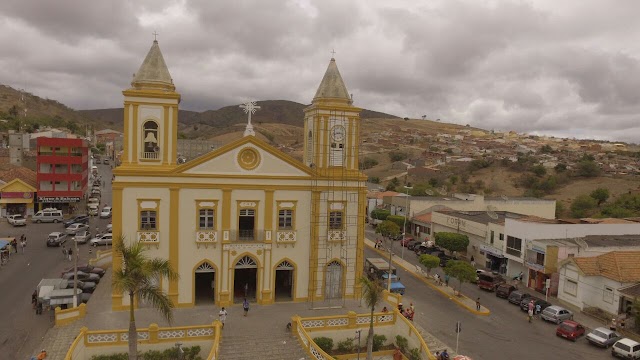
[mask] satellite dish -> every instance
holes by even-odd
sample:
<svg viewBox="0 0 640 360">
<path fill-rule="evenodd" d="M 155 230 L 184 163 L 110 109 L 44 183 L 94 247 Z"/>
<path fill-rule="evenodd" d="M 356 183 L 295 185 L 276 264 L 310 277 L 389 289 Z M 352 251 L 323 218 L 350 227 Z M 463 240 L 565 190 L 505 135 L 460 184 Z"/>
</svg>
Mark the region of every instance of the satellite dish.
<svg viewBox="0 0 640 360">
<path fill-rule="evenodd" d="M 444 186 L 441 187 L 441 188 L 437 190 L 441 195 L 446 196 L 447 194 L 447 188 Z"/>
<path fill-rule="evenodd" d="M 499 217 L 497 213 L 494 211 L 497 209 L 493 206 L 492 205 L 488 205 L 487 207 L 487 211 L 486 212 L 489 217 L 495 220 L 497 220 Z"/>
<path fill-rule="evenodd" d="M 426 194 L 430 196 L 434 196 L 434 191 L 430 189 L 426 189 L 425 192 Z"/>
<path fill-rule="evenodd" d="M 503 194 L 504 195 L 501 195 L 502 200 L 507 201 L 508 199 L 508 197 L 507 196 Z"/>
</svg>

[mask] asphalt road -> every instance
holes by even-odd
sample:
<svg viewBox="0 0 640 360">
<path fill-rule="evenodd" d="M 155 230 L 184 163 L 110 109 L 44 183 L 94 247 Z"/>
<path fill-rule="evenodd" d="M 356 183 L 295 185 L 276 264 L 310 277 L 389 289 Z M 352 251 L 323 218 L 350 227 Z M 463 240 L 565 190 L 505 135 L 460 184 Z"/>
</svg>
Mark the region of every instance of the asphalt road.
<svg viewBox="0 0 640 360">
<path fill-rule="evenodd" d="M 0 268 L 0 359 L 28 359 L 39 351 L 38 347 L 47 330 L 54 325 L 51 314 L 36 315 L 31 305 L 31 295 L 42 278 L 58 278 L 64 269 L 70 267 L 74 264 L 64 258 L 60 247 L 46 247 L 46 240 L 49 233 L 56 231 L 63 231 L 64 227 L 61 223 L 55 224 L 37 224 L 29 222 L 26 226 L 14 228 L 3 220 L 0 224 L 0 237 L 27 235 L 27 245 L 25 253 L 12 254 L 8 264 Z M 109 166 L 99 165 L 99 171 L 105 181 L 105 187 L 102 193 L 103 204 L 110 203 L 111 195 L 111 189 L 110 185 L 111 171 Z M 79 258 L 78 263 L 86 263 L 89 257 L 89 247 L 85 245 L 79 245 Z M 90 222 L 92 234 L 96 225 L 103 231 L 110 220 L 93 218 Z M 67 247 L 73 243 L 66 241 Z"/>
<path fill-rule="evenodd" d="M 582 337 L 575 343 L 556 336 L 555 331 L 556 325 L 536 319 L 533 323 L 528 323 L 526 312 L 521 311 L 518 306 L 509 303 L 504 299 L 496 297 L 494 293 L 481 290 L 472 284 L 464 284 L 462 290 L 464 294 L 474 299 L 480 297 L 482 304 L 490 309 L 490 316 L 479 316 L 471 313 L 426 285 L 406 271 L 398 267 L 400 281 L 407 287 L 403 302 L 406 307 L 412 301 L 416 309 L 414 321 L 450 347 L 455 349 L 456 345 L 455 321 L 462 321 L 462 331 L 459 338 L 459 353 L 471 356 L 474 360 L 483 359 L 542 359 L 546 360 L 565 359 L 577 359 L 586 360 L 607 358 L 611 357 L 610 351 L 592 346 Z M 417 257 L 413 252 L 405 249 L 404 259 L 418 265 Z M 380 257 L 373 250 L 365 248 L 365 257 Z M 399 242 L 395 242 L 394 253 L 401 255 Z M 375 240 L 375 234 L 367 229 L 367 237 Z M 449 285 L 457 285 L 457 281 L 452 279 Z"/>
</svg>

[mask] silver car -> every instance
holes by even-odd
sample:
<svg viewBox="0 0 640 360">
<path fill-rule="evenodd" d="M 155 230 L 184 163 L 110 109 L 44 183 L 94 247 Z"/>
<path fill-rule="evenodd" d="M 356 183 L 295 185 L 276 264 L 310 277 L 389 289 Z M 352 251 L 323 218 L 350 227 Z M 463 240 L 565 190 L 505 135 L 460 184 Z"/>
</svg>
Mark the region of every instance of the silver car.
<svg viewBox="0 0 640 360">
<path fill-rule="evenodd" d="M 559 306 L 549 306 L 542 311 L 541 315 L 541 319 L 547 321 L 553 322 L 559 324 L 565 320 L 573 320 L 573 313 L 566 309 Z"/>
<path fill-rule="evenodd" d="M 74 223 L 70 225 L 65 229 L 65 233 L 69 235 L 73 235 L 83 230 L 86 230 L 88 227 L 88 225 L 81 223 Z"/>
<path fill-rule="evenodd" d="M 104 233 L 106 234 L 101 234 L 90 240 L 89 243 L 92 246 L 96 247 L 100 245 L 112 245 L 112 234 L 110 233 Z"/>
<path fill-rule="evenodd" d="M 90 282 L 99 283 L 101 277 L 97 274 L 91 273 L 86 273 L 81 271 L 77 271 L 77 279 L 81 281 L 88 281 Z M 72 271 L 62 275 L 62 279 L 69 280 L 74 278 L 74 272 Z"/>
<path fill-rule="evenodd" d="M 79 244 L 85 244 L 90 239 L 92 235 L 91 234 L 88 230 L 82 230 L 78 232 L 77 232 L 73 238 L 73 240 Z"/>
<path fill-rule="evenodd" d="M 621 335 L 611 330 L 604 327 L 600 327 L 593 330 L 588 334 L 587 333 L 586 338 L 591 344 L 607 348 L 611 346 L 621 338 Z"/>
</svg>

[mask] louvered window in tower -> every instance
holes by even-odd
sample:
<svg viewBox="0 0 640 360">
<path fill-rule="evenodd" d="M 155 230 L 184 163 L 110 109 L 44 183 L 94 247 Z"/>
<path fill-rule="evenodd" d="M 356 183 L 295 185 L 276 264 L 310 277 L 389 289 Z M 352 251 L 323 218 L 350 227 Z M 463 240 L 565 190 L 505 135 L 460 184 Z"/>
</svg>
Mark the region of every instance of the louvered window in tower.
<svg viewBox="0 0 640 360">
<path fill-rule="evenodd" d="M 341 143 L 332 142 L 331 144 L 330 155 L 330 166 L 343 166 L 344 152 L 344 145 L 345 144 Z"/>
<path fill-rule="evenodd" d="M 308 131 L 307 142 L 307 147 L 306 151 L 307 165 L 311 165 L 313 162 L 313 145 L 314 147 L 313 140 L 313 135 L 312 131 Z"/>
</svg>

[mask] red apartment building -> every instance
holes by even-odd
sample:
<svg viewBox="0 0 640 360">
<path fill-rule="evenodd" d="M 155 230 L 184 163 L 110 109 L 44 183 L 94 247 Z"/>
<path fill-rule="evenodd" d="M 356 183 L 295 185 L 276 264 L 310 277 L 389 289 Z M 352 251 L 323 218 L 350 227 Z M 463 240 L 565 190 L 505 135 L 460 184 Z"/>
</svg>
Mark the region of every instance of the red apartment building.
<svg viewBox="0 0 640 360">
<path fill-rule="evenodd" d="M 82 199 L 87 190 L 89 173 L 88 164 L 89 160 L 88 151 L 88 144 L 86 140 L 69 138 L 53 138 L 39 137 L 37 141 L 37 194 L 38 210 L 50 207 L 56 207 L 68 213 L 70 206 L 76 206 Z"/>
</svg>

